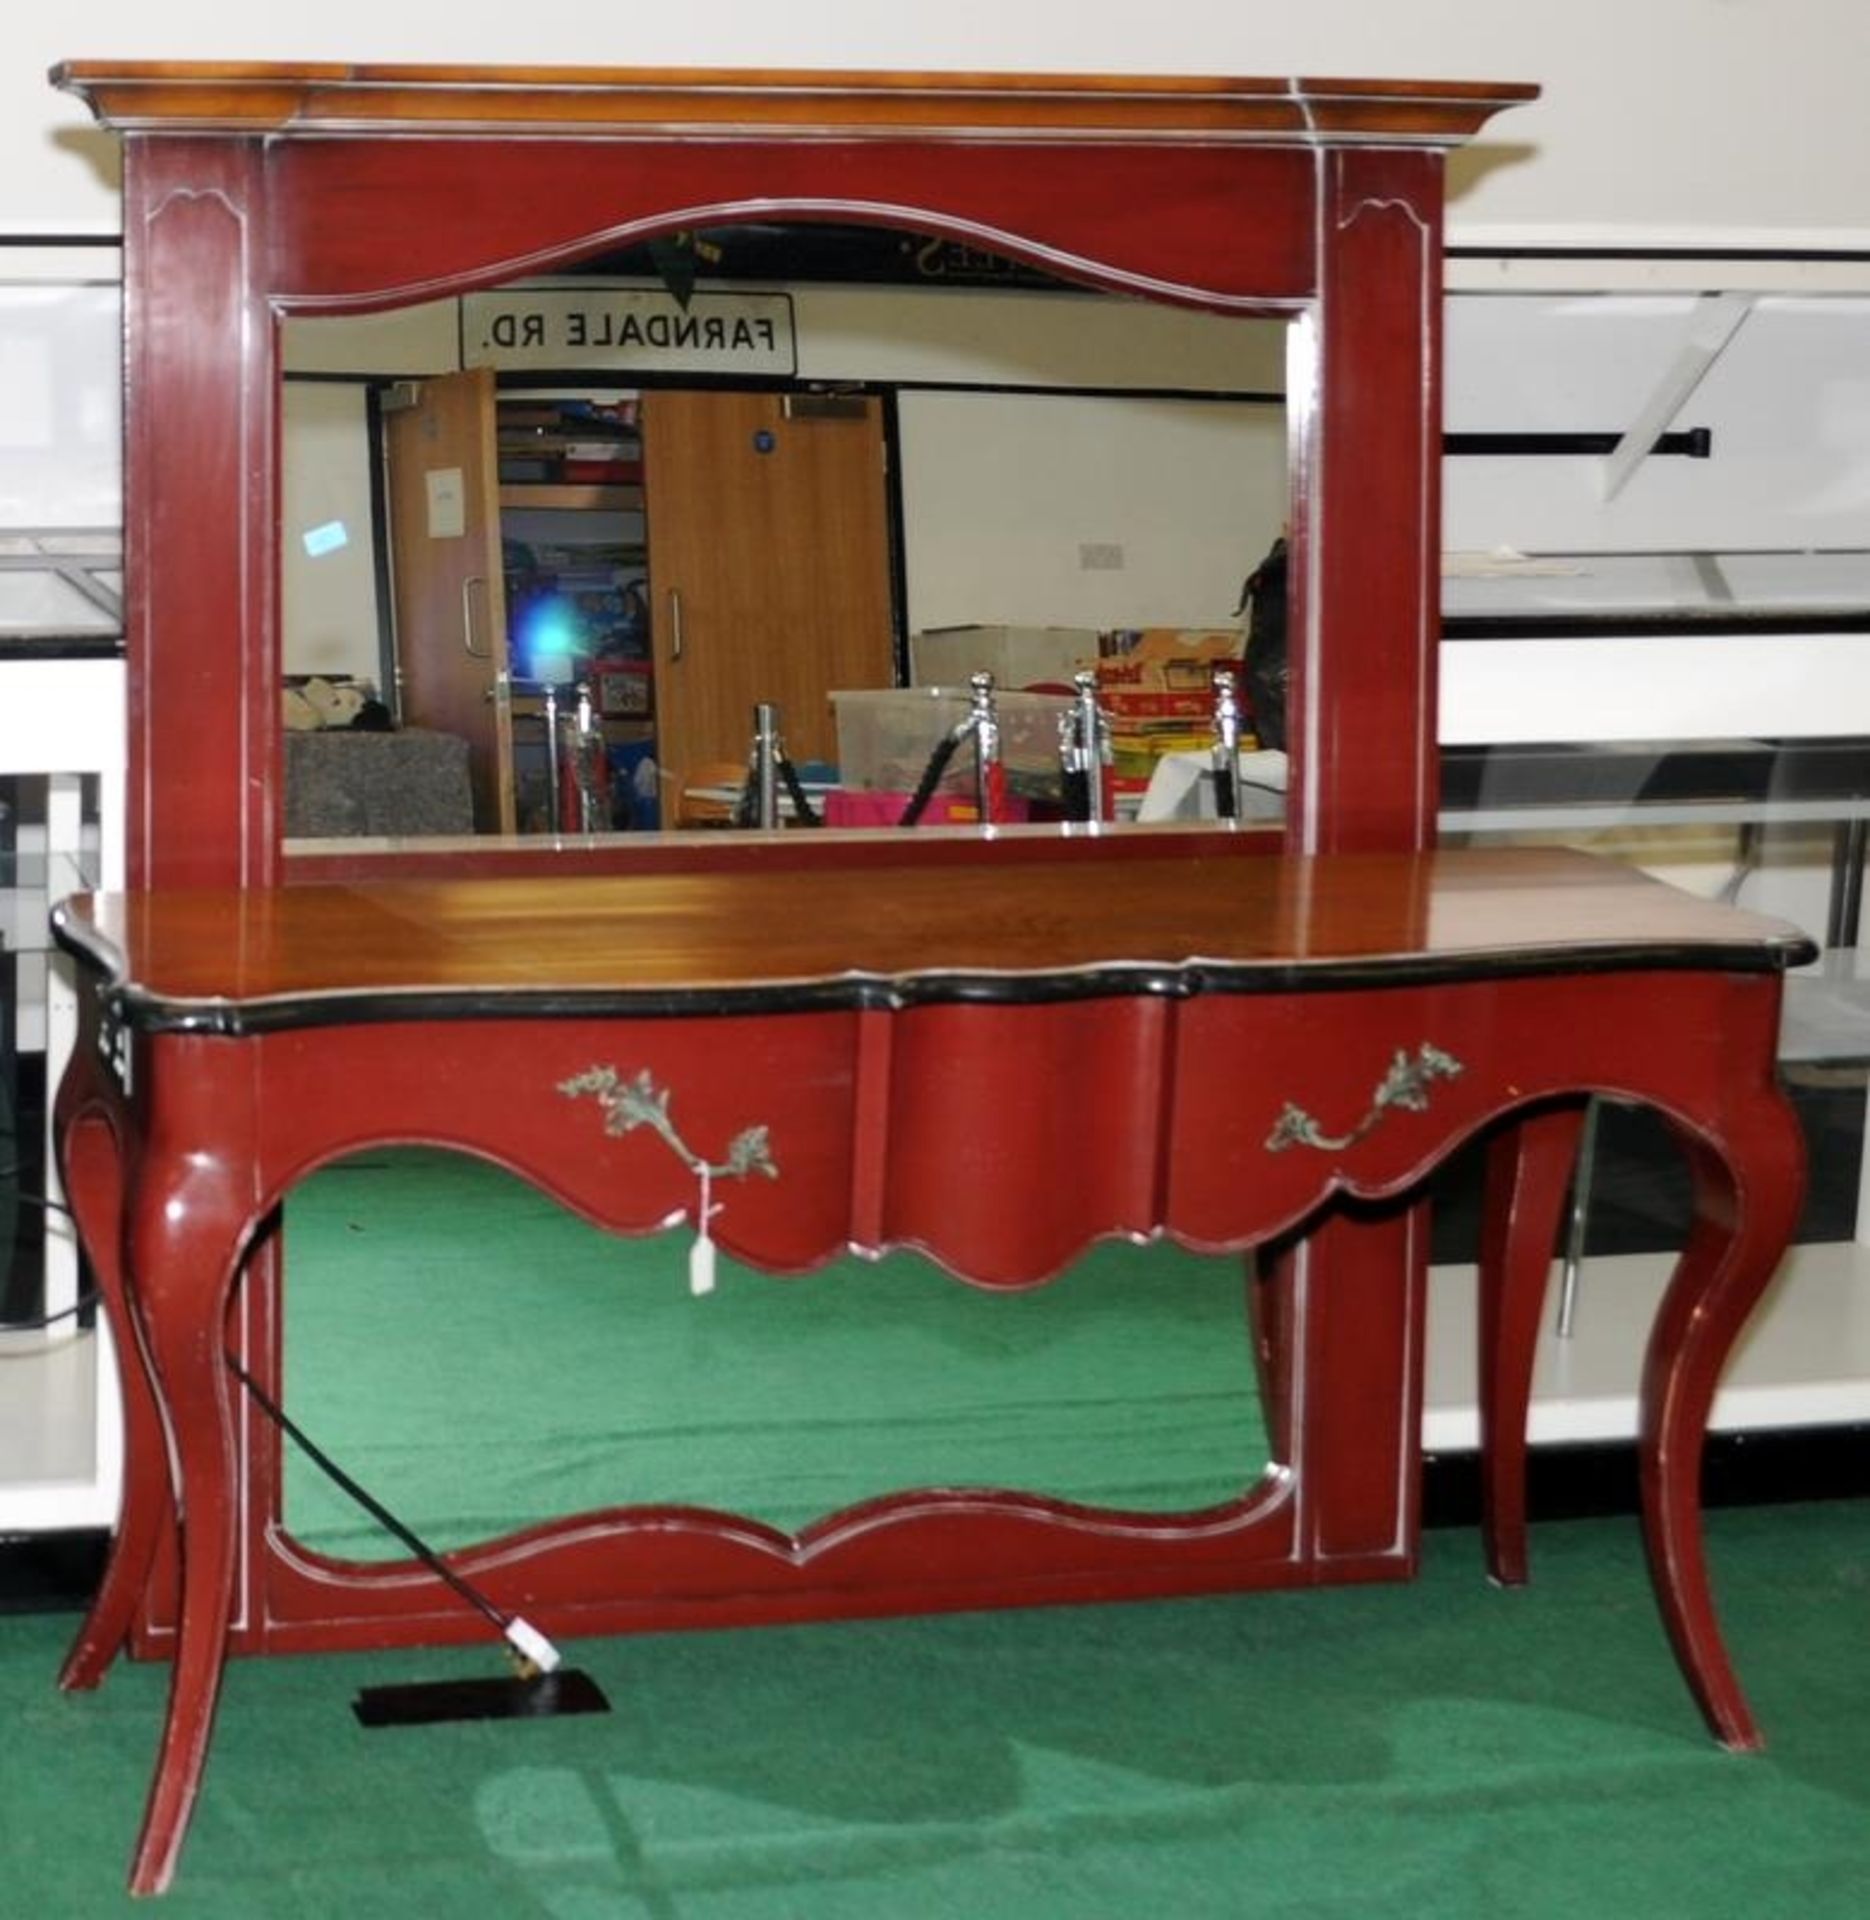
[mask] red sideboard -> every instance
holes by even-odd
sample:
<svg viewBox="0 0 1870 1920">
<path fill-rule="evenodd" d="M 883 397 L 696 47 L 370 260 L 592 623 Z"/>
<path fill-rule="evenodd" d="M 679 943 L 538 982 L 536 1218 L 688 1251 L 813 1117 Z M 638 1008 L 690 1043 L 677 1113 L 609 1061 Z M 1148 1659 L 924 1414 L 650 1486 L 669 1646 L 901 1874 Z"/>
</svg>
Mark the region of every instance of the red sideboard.
<svg viewBox="0 0 1870 1920">
<path fill-rule="evenodd" d="M 1792 1226 L 1801 1156 L 1771 1072 L 1781 969 L 1806 951 L 1798 935 L 1574 857 L 1434 856 L 1442 171 L 1445 152 L 1534 89 L 1469 83 L 77 64 L 55 74 L 125 139 L 131 893 L 68 907 L 60 932 L 87 972 L 86 1041 L 60 1103 L 67 1176 L 120 1333 L 132 1435 L 129 1493 L 111 1569 L 65 1678 L 93 1684 L 123 1642 L 177 1656 L 170 1713 L 133 1884 L 167 1884 L 200 1778 L 224 1653 L 459 1636 L 415 1569 L 333 1571 L 283 1532 L 276 1433 L 234 1389 L 215 1338 L 225 1307 L 240 1363 L 277 1389 L 282 1265 L 273 1211 L 293 1179 L 351 1144 L 400 1137 L 477 1147 L 617 1225 L 668 1213 L 667 1168 L 638 1163 L 618 1195 L 609 1140 L 564 1089 L 585 1074 L 649 1072 L 708 1130 L 746 1126 L 721 1036 L 827 1090 L 792 1177 L 733 1198 L 749 1258 L 798 1264 L 846 1243 L 924 1242 L 981 1286 L 1041 1278 L 1097 1232 L 1169 1232 L 1197 1246 L 1281 1249 L 1251 1284 L 1279 1464 L 1229 1508 L 1146 1526 L 1006 1494 L 967 1502 L 900 1494 L 791 1540 L 738 1523 L 628 1514 L 490 1544 L 462 1562 L 560 1625 L 642 1626 L 1404 1576 L 1415 1566 L 1425 1234 L 1407 1195 L 1453 1145 L 1492 1129 L 1485 1338 L 1495 1570 L 1523 1574 L 1518 1475 L 1532 1337 L 1581 1098 L 1611 1088 L 1662 1107 L 1696 1171 L 1701 1218 L 1654 1338 L 1645 1401 L 1649 1540 L 1666 1618 L 1712 1725 L 1736 1745 L 1756 1737 L 1713 1627 L 1694 1499 L 1702 1422 L 1726 1345 Z M 279 716 L 279 333 L 285 316 L 370 311 L 544 270 L 613 244 L 749 216 L 898 226 L 954 237 L 1104 290 L 1289 322 L 1292 796 L 1284 841 L 1229 828 L 991 833 L 755 835 L 400 857 L 333 887 L 283 848 Z M 954 1213 L 926 1116 L 984 1115 L 996 1169 L 978 1208 Z M 1082 1119 L 1088 1073 L 1111 1087 L 1070 1202 L 1029 1197 L 1040 1150 Z M 1246 1114 L 1235 1095 L 1262 1074 L 1285 1105 Z"/>
<path fill-rule="evenodd" d="M 544 270 L 610 245 L 738 218 L 872 223 L 949 236 L 1098 289 L 1287 322 L 1291 516 L 1291 850 L 1306 853 L 1424 847 L 1434 835 L 1442 185 L 1445 153 L 1536 88 L 1465 82 L 125 64 L 86 60 L 54 71 L 124 142 L 127 418 L 126 558 L 130 695 L 129 872 L 132 887 L 274 887 L 311 873 L 282 846 L 279 559 L 281 322 L 288 316 L 369 312 Z M 1276 1340 L 1294 1325 L 1289 1305 L 1324 1273 L 1359 1303 L 1358 1394 L 1388 1438 L 1325 1504 L 1318 1563 L 1413 1562 L 1424 1259 L 1420 1217 L 1328 1223 L 1283 1254 L 1262 1295 Z M 547 855 L 557 876 L 704 861 L 863 863 L 874 856 L 848 836 L 823 834 L 806 849 L 645 846 L 641 838 Z M 240 1352 L 259 1378 L 279 1377 L 278 1252 L 258 1251 L 237 1304 Z M 255 1548 L 279 1520 L 279 1438 L 249 1408 L 241 1413 L 248 1541 Z M 528 871 L 542 852 L 488 844 L 471 855 L 403 853 L 401 871 Z M 165 1650 L 176 1610 L 174 1555 L 162 1555 L 134 1636 L 139 1651 Z M 269 1614 L 256 1551 L 244 1557 L 236 1644 L 264 1645 Z M 1088 904 L 1136 844 L 1115 833 L 1074 855 Z M 925 836 L 922 858 L 1005 871 L 1005 844 Z"/>
</svg>

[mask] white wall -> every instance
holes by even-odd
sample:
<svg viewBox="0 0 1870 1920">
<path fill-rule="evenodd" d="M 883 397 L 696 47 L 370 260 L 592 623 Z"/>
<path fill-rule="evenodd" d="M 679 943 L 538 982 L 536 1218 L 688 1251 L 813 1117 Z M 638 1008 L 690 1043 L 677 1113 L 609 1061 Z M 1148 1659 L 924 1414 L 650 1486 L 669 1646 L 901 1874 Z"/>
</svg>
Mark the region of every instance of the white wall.
<svg viewBox="0 0 1870 1920">
<path fill-rule="evenodd" d="M 1456 166 L 1451 238 L 1494 245 L 1512 238 L 1616 242 L 1802 240 L 1837 246 L 1870 245 L 1870 118 L 1862 110 L 1869 58 L 1862 0 L 1396 0 L 1313 0 L 1302 8 L 1242 0 L 953 0 L 942 8 L 883 7 L 870 0 L 718 0 L 709 8 L 631 9 L 566 0 L 495 10 L 401 0 L 326 0 L 319 8 L 228 11 L 219 0 L 92 0 L 75 19 L 44 8 L 12 8 L 0 70 L 0 232 L 110 231 L 116 221 L 109 142 L 95 137 L 79 104 L 46 88 L 45 69 L 64 58 L 247 59 L 545 63 L 1412 76 L 1536 81 L 1547 90 L 1539 104 L 1508 115 Z"/>
<path fill-rule="evenodd" d="M 287 673 L 351 676 L 378 683 L 382 681 L 369 441 L 364 389 L 343 383 L 287 381 L 283 395 L 283 428 L 289 453 L 282 467 L 281 591 L 283 667 Z"/>
<path fill-rule="evenodd" d="M 1146 388 L 1185 392 L 1284 393 L 1286 328 L 1279 322 L 1247 321 L 1116 296 L 1070 297 L 1035 292 L 804 287 L 795 290 L 800 378 L 987 384 L 1014 387 Z"/>
<path fill-rule="evenodd" d="M 1220 627 L 1231 625 L 1242 581 L 1280 530 L 1288 512 L 1284 408 L 1227 402 L 933 392 L 900 397 L 907 617 L 910 630 L 972 623 L 1107 628 L 1141 626 Z"/>
</svg>

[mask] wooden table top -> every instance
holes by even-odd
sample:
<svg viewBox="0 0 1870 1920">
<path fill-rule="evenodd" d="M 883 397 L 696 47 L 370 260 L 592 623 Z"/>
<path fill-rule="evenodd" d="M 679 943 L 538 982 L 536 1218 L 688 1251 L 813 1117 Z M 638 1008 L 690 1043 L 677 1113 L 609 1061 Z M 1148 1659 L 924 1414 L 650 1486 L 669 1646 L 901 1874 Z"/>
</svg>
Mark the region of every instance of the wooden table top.
<svg viewBox="0 0 1870 1920">
<path fill-rule="evenodd" d="M 1555 849 L 1459 849 L 1412 855 L 1253 856 L 1219 844 L 1213 856 L 926 866 L 910 851 L 888 867 L 449 880 L 74 896 L 54 916 L 58 940 L 109 981 L 132 1024 L 234 1031 L 372 1017 L 457 1017 L 507 1010 L 701 1012 L 966 999 L 1038 1000 L 1129 993 L 1229 992 L 1634 966 L 1772 971 L 1813 958 L 1812 944 L 1791 925 L 1688 895 L 1615 862 Z"/>
</svg>

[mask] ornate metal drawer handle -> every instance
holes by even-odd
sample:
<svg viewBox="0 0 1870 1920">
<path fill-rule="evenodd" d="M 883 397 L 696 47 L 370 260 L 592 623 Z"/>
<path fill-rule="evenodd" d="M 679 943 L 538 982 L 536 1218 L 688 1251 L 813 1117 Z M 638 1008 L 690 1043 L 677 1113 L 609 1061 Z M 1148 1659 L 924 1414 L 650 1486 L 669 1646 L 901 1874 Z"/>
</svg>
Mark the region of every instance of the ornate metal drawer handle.
<svg viewBox="0 0 1870 1920">
<path fill-rule="evenodd" d="M 558 1091 L 567 1098 L 594 1097 L 604 1112 L 606 1135 L 619 1136 L 645 1126 L 651 1129 L 698 1179 L 699 1193 L 695 1209 L 696 1239 L 689 1252 L 690 1292 L 700 1296 L 714 1291 L 716 1262 L 711 1220 L 723 1208 L 711 1198 L 714 1181 L 725 1177 L 743 1181 L 756 1174 L 777 1180 L 780 1171 L 771 1154 L 767 1126 L 746 1128 L 731 1140 L 725 1160 L 711 1163 L 688 1146 L 669 1116 L 670 1094 L 644 1069 L 627 1079 L 613 1066 L 594 1066 L 558 1084 Z"/>
<path fill-rule="evenodd" d="M 691 1172 L 711 1177 L 744 1179 L 754 1173 L 777 1179 L 779 1170 L 771 1157 L 768 1128 L 762 1125 L 744 1130 L 730 1142 L 726 1159 L 712 1164 L 691 1149 L 676 1130 L 669 1116 L 670 1091 L 657 1085 L 646 1069 L 627 1079 L 614 1066 L 594 1066 L 559 1084 L 558 1091 L 566 1097 L 594 1096 L 605 1115 L 605 1134 L 618 1137 L 645 1125 L 655 1132 Z"/>
<path fill-rule="evenodd" d="M 1338 1136 L 1326 1135 L 1317 1121 L 1300 1106 L 1288 1101 L 1264 1145 L 1269 1152 L 1281 1152 L 1297 1144 L 1335 1153 L 1351 1146 L 1371 1132 L 1391 1107 L 1423 1112 L 1429 1105 L 1429 1084 L 1436 1079 L 1457 1077 L 1463 1070 L 1463 1063 L 1426 1041 L 1418 1046 L 1413 1056 L 1398 1048 L 1388 1071 L 1374 1093 L 1370 1110 L 1349 1132 Z"/>
</svg>

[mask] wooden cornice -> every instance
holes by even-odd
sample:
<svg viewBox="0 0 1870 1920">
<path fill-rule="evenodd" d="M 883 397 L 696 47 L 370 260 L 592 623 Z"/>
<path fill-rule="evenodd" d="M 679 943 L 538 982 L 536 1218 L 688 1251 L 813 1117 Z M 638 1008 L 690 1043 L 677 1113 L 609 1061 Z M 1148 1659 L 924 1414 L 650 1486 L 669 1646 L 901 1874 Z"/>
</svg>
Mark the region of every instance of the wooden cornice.
<svg viewBox="0 0 1870 1920">
<path fill-rule="evenodd" d="M 1369 144 L 1450 147 L 1465 141 L 1495 113 L 1538 97 L 1533 84 L 1444 81 L 618 69 L 539 67 L 72 61 L 53 68 L 52 83 L 85 99 L 101 125 L 125 132 L 316 136 L 416 134 L 675 137 L 728 132 L 760 138 L 865 137 L 1308 145 Z"/>
</svg>

